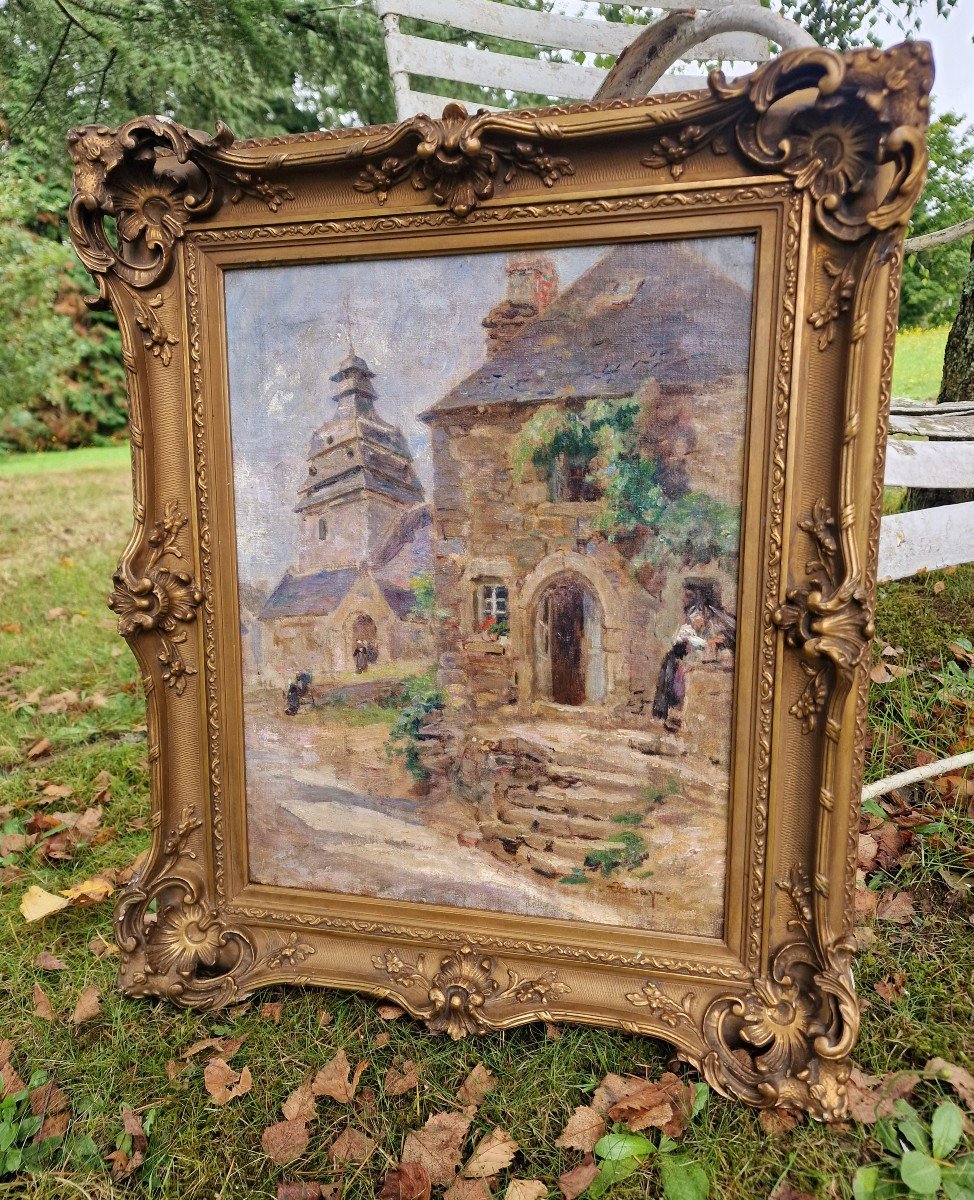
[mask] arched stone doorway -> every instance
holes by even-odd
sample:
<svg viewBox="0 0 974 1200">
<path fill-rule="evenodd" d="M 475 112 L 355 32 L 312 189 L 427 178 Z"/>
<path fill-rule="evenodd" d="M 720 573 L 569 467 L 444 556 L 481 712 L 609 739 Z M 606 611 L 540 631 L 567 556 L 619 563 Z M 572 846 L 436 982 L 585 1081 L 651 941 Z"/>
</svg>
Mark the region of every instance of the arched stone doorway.
<svg viewBox="0 0 974 1200">
<path fill-rule="evenodd" d="M 348 633 L 346 650 L 349 664 L 354 663 L 354 652 L 358 642 L 364 642 L 374 654 L 378 652 L 379 646 L 377 625 L 372 617 L 364 613 L 357 613 L 346 626 Z"/>
<path fill-rule="evenodd" d="M 534 617 L 534 681 L 536 694 L 557 703 L 575 706 L 604 700 L 606 693 L 606 670 L 603 646 L 604 619 L 600 603 L 590 585 L 580 577 L 570 573 L 559 576 L 544 588 L 537 600 Z"/>
</svg>

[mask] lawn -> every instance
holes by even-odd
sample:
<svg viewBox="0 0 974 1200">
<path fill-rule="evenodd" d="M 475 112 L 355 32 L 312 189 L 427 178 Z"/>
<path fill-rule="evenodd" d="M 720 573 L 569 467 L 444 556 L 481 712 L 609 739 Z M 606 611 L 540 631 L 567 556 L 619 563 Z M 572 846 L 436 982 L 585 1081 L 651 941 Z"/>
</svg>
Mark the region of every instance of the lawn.
<svg viewBox="0 0 974 1200">
<path fill-rule="evenodd" d="M 939 392 L 943 365 L 944 353 L 949 325 L 931 329 L 909 329 L 900 331 L 897 338 L 892 389 L 893 396 L 900 399 L 911 399 L 919 401 L 935 400 Z"/>
<path fill-rule="evenodd" d="M 488 1190 L 453 1191 L 458 1200 L 504 1194 L 509 1178 L 540 1180 L 554 1199 L 559 1175 L 580 1163 L 581 1152 L 555 1144 L 574 1108 L 590 1104 L 594 1087 L 611 1071 L 656 1077 L 668 1067 L 669 1049 L 648 1039 L 572 1026 L 556 1034 L 542 1025 L 457 1043 L 431 1036 L 409 1018 L 391 1019 L 370 999 L 311 989 L 269 989 L 224 1013 L 201 1015 L 116 994 L 110 899 L 67 909 L 26 924 L 18 905 L 31 884 L 55 893 L 96 876 L 122 872 L 149 842 L 144 710 L 134 660 L 115 634 L 104 596 L 130 522 L 129 470 L 123 452 L 109 449 L 22 459 L 0 468 L 0 733 L 2 885 L 0 889 L 0 1073 L 8 1086 L 15 1070 L 30 1088 L 51 1081 L 64 1092 L 40 1150 L 29 1140 L 39 1122 L 15 1128 L 29 1102 L 13 1098 L 0 1111 L 0 1196 L 45 1199 L 172 1196 L 173 1200 L 273 1200 L 283 1182 L 321 1183 L 286 1196 L 376 1197 L 407 1136 L 432 1114 L 454 1109 L 459 1085 L 478 1063 L 493 1071 L 497 1084 L 478 1104 L 462 1153 L 497 1126 L 517 1140 L 519 1154 Z M 935 1056 L 974 1070 L 974 950 L 971 891 L 974 845 L 967 781 L 954 777 L 948 790 L 898 794 L 867 818 L 877 838 L 866 842 L 858 982 L 866 1007 L 856 1061 L 873 1077 L 920 1069 Z M 882 589 L 871 711 L 870 778 L 971 742 L 974 692 L 963 641 L 974 625 L 974 567 Z M 873 1128 L 853 1119 L 837 1127 L 769 1118 L 711 1095 L 681 1137 L 679 1153 L 702 1168 L 719 1200 L 850 1198 L 854 1171 L 884 1153 Z M 365 1066 L 353 1104 L 319 1098 L 306 1149 L 287 1166 L 277 1166 L 262 1148 L 262 1131 L 279 1120 L 284 1099 L 340 1050 Z M 215 1047 L 188 1054 L 195 1042 L 218 1038 L 236 1074 L 248 1067 L 251 1087 L 222 1107 L 211 1098 L 203 1071 Z M 606 1194 L 622 1199 L 662 1195 L 658 1154 Z M 350 1121 L 377 1143 L 364 1165 L 338 1164 L 331 1144 Z M 923 1080 L 911 1100 L 926 1120 L 949 1091 L 945 1083 Z M 418 1081 L 394 1096 L 387 1070 L 404 1059 L 415 1064 Z M 71 1019 L 85 989 L 98 989 L 100 1009 L 82 1021 Z M 24 1144 L 24 1165 L 7 1149 L 10 1139 Z M 247 1038 L 236 1051 L 225 1039 Z"/>
</svg>

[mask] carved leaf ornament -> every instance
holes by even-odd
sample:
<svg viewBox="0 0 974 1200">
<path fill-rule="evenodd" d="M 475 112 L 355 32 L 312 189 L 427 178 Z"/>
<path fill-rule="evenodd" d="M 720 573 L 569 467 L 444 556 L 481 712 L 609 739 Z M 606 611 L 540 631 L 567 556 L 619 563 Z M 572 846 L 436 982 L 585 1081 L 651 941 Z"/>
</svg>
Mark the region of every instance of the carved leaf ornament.
<svg viewBox="0 0 974 1200">
<path fill-rule="evenodd" d="M 643 140 L 643 167 L 680 179 L 699 163 L 705 181 L 714 155 L 737 155 L 750 169 L 786 180 L 806 199 L 826 243 L 819 261 L 827 280 L 808 317 L 821 354 L 846 356 L 838 494 L 817 500 L 799 530 L 814 551 L 802 578 L 789 583 L 772 619 L 786 645 L 798 652 L 807 682 L 791 708 L 807 734 L 824 738 L 813 863 L 777 885 L 790 913 L 785 941 L 773 949 L 765 970 L 707 1000 L 693 990 L 676 999 L 651 978 L 621 993 L 634 1014 L 630 1028 L 668 1035 L 715 1088 L 759 1106 L 799 1106 L 825 1118 L 841 1113 L 859 1015 L 850 971 L 854 944 L 845 920 L 834 930 L 828 882 L 836 856 L 834 810 L 849 800 L 837 795 L 840 731 L 874 631 L 871 601 L 858 546 L 855 484 L 868 310 L 885 269 L 898 266 L 900 235 L 924 183 L 926 158 L 922 132 L 933 74 L 928 46 L 912 42 L 885 52 L 867 49 L 841 54 L 821 48 L 788 52 L 734 83 L 715 71 L 708 94 L 667 105 L 633 105 L 626 132 Z M 79 255 L 98 283 L 101 301 L 123 297 L 133 311 L 136 336 L 124 344 L 132 377 L 137 356 L 168 368 L 179 340 L 162 322 L 160 296 L 147 292 L 165 283 L 192 224 L 246 198 L 275 215 L 294 195 L 277 177 L 296 138 L 242 148 L 223 124 L 213 137 L 148 116 L 116 128 L 88 124 L 69 135 L 75 182 L 68 223 Z M 349 139 L 324 136 L 302 149 L 306 165 L 353 168 L 352 187 L 381 205 L 406 185 L 461 222 L 523 175 L 553 189 L 573 174 L 570 144 L 602 135 L 605 120 L 596 106 L 551 110 L 552 115 L 476 112 L 451 103 L 438 120 L 424 116 Z M 291 929 L 270 945 L 213 908 L 207 898 L 203 820 L 186 805 L 174 829 L 156 841 L 144 867 L 121 896 L 116 912 L 123 987 L 131 994 L 162 996 L 181 1004 L 209 1008 L 228 1003 L 271 975 L 286 979 L 315 950 Z M 372 956 L 373 990 L 395 995 L 433 1030 L 455 1038 L 545 1015 L 572 989 L 551 969 L 527 979 L 471 944 L 406 961 L 394 947 Z M 184 656 L 188 630 L 205 599 L 179 548 L 188 519 L 172 499 L 150 526 L 141 526 L 116 573 L 110 602 L 123 636 L 150 642 L 163 686 L 182 696 L 197 670 Z M 133 442 L 140 465 L 141 436 L 133 392 Z"/>
</svg>

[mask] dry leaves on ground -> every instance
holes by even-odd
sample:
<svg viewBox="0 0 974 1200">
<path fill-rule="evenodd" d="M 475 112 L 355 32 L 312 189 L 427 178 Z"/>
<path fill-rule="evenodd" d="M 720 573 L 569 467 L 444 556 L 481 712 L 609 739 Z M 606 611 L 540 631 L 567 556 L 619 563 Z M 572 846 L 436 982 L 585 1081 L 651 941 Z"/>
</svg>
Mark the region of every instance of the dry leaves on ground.
<svg viewBox="0 0 974 1200">
<path fill-rule="evenodd" d="M 815 1196 L 808 1192 L 795 1189 L 793 1185 L 787 1179 L 783 1179 L 775 1188 L 768 1198 L 768 1200 L 816 1200 Z"/>
<path fill-rule="evenodd" d="M 142 1165 L 148 1145 L 148 1139 L 144 1131 L 140 1117 L 126 1106 L 122 1108 L 123 1133 L 132 1138 L 131 1154 L 120 1148 L 105 1156 L 112 1165 L 111 1170 L 112 1178 L 116 1181 L 121 1181 L 129 1177 Z"/>
<path fill-rule="evenodd" d="M 471 1071 L 457 1092 L 457 1099 L 462 1106 L 472 1105 L 476 1108 L 481 1102 L 496 1086 L 496 1076 L 482 1064 L 478 1063 Z"/>
<path fill-rule="evenodd" d="M 407 1134 L 401 1156 L 402 1163 L 418 1163 L 426 1170 L 434 1187 L 451 1183 L 459 1168 L 463 1146 L 471 1123 L 470 1118 L 462 1113 L 453 1111 L 433 1114 L 426 1122 L 422 1129 Z"/>
<path fill-rule="evenodd" d="M 383 1020 L 389 1021 L 397 1019 L 405 1015 L 405 1010 L 397 1005 L 386 1003 L 382 1003 L 377 1006 L 376 1011 L 378 1016 Z"/>
<path fill-rule="evenodd" d="M 555 1141 L 555 1147 L 574 1149 L 590 1152 L 606 1131 L 606 1123 L 604 1118 L 590 1106 L 580 1106 L 575 1108 L 562 1133 Z"/>
<path fill-rule="evenodd" d="M 20 910 L 26 922 L 30 923 L 39 920 L 68 907 L 82 907 L 103 901 L 114 892 L 114 881 L 103 875 L 98 875 L 74 885 L 55 895 L 36 885 L 31 885 L 24 893 L 20 902 Z"/>
<path fill-rule="evenodd" d="M 312 1083 L 312 1090 L 315 1096 L 327 1096 L 340 1103 L 349 1104 L 354 1098 L 362 1074 L 368 1064 L 364 1061 L 358 1063 L 353 1073 L 348 1059 L 343 1049 L 342 1049 L 318 1071 Z"/>
<path fill-rule="evenodd" d="M 537 1179 L 527 1180 L 521 1180 L 515 1179 L 510 1182 L 504 1194 L 504 1200 L 544 1200 L 548 1195 L 549 1190 L 546 1184 Z"/>
<path fill-rule="evenodd" d="M 497 1127 L 479 1141 L 463 1169 L 462 1174 L 465 1179 L 486 1179 L 509 1167 L 519 1147 L 517 1142 L 505 1131 Z"/>
<path fill-rule="evenodd" d="M 413 1061 L 408 1059 L 400 1062 L 397 1060 L 387 1071 L 384 1078 L 384 1089 L 387 1096 L 394 1097 L 404 1094 L 415 1089 L 419 1084 L 419 1068 Z"/>
<path fill-rule="evenodd" d="M 70 1019 L 72 1024 L 76 1026 L 93 1019 L 101 1013 L 101 999 L 99 989 L 95 986 L 89 986 L 82 991 Z"/>
<path fill-rule="evenodd" d="M 340 1188 L 333 1184 L 323 1184 L 316 1182 L 295 1182 L 283 1182 L 277 1185 L 276 1200 L 329 1200 L 340 1195 Z"/>
<path fill-rule="evenodd" d="M 881 894 L 877 905 L 876 914 L 878 919 L 902 925 L 908 924 L 913 918 L 915 914 L 913 897 L 909 892 L 905 891 L 891 891 Z"/>
<path fill-rule="evenodd" d="M 693 1087 L 671 1072 L 666 1072 L 656 1081 L 646 1081 L 638 1089 L 620 1098 L 609 1108 L 608 1115 L 612 1120 L 621 1121 L 633 1132 L 651 1128 L 658 1128 L 668 1137 L 677 1138 L 684 1132 L 692 1105 L 694 1092 Z"/>
<path fill-rule="evenodd" d="M 248 1093 L 251 1089 L 253 1082 L 249 1066 L 243 1066 L 239 1072 L 230 1066 L 225 1059 L 215 1056 L 209 1060 L 204 1069 L 204 1082 L 206 1090 L 216 1105 L 222 1107 L 239 1097 Z"/>
<path fill-rule="evenodd" d="M 898 971 L 886 976 L 874 985 L 874 991 L 885 1000 L 891 1003 L 898 998 L 904 995 L 907 978 L 904 972 Z"/>
<path fill-rule="evenodd" d="M 919 1074 L 908 1072 L 897 1072 L 881 1078 L 870 1076 L 854 1065 L 847 1084 L 848 1104 L 848 1113 L 851 1118 L 865 1124 L 873 1124 L 877 1119 L 891 1116 L 896 1099 L 908 1097 L 920 1080 Z"/>
<path fill-rule="evenodd" d="M 308 1079 L 291 1092 L 282 1105 L 283 1116 L 288 1120 L 296 1120 L 311 1121 L 317 1114 L 317 1102 L 311 1086 L 311 1080 Z"/>
<path fill-rule="evenodd" d="M 33 987 L 34 1009 L 33 1014 L 46 1021 L 55 1021 L 55 1016 L 51 1002 L 49 998 L 39 984 L 35 983 Z"/>
<path fill-rule="evenodd" d="M 576 1200 L 592 1183 L 599 1173 L 599 1168 L 591 1154 L 584 1157 L 580 1164 L 559 1176 L 558 1185 L 565 1200 Z"/>
<path fill-rule="evenodd" d="M 385 1173 L 382 1188 L 378 1195 L 378 1200 L 430 1200 L 431 1192 L 431 1180 L 426 1168 L 417 1162 L 402 1162 Z"/>
<path fill-rule="evenodd" d="M 470 1179 L 458 1178 L 443 1194 L 443 1200 L 493 1200 L 493 1195 L 486 1181 L 482 1179 Z"/>
<path fill-rule="evenodd" d="M 280 1001 L 276 1002 L 268 1002 L 261 1004 L 259 1011 L 261 1017 L 271 1021 L 276 1025 L 280 1024 L 283 1008 L 283 1002 Z"/>
<path fill-rule="evenodd" d="M 964 1068 L 947 1062 L 941 1058 L 932 1058 L 926 1064 L 924 1070 L 924 1077 L 942 1080 L 948 1083 L 957 1095 L 971 1111 L 974 1111 L 974 1075 Z"/>
<path fill-rule="evenodd" d="M 365 1163 L 375 1151 L 377 1144 L 371 1137 L 353 1126 L 349 1126 L 341 1132 L 328 1149 L 328 1157 L 331 1162 L 338 1164 L 349 1162 L 357 1164 Z"/>
<path fill-rule="evenodd" d="M 52 954 L 46 951 L 39 952 L 34 961 L 34 965 L 37 969 L 51 972 L 64 970 L 68 969 L 67 964 Z"/>
<path fill-rule="evenodd" d="M 30 1093 L 29 1100 L 32 1116 L 42 1117 L 42 1124 L 34 1136 L 33 1141 L 39 1143 L 49 1138 L 60 1137 L 66 1133 L 70 1122 L 71 1116 L 66 1093 L 55 1084 L 54 1079 L 35 1088 Z"/>
<path fill-rule="evenodd" d="M 188 1060 L 204 1050 L 211 1049 L 218 1051 L 220 1057 L 228 1061 L 236 1054 L 247 1039 L 247 1034 L 236 1038 L 222 1037 L 209 1038 L 195 1042 L 180 1054 L 181 1059 Z"/>
<path fill-rule="evenodd" d="M 283 1165 L 294 1161 L 303 1154 L 309 1144 L 309 1135 L 306 1122 L 298 1120 L 284 1120 L 271 1125 L 264 1129 L 261 1138 L 261 1145 L 267 1155 L 278 1165 Z"/>
</svg>

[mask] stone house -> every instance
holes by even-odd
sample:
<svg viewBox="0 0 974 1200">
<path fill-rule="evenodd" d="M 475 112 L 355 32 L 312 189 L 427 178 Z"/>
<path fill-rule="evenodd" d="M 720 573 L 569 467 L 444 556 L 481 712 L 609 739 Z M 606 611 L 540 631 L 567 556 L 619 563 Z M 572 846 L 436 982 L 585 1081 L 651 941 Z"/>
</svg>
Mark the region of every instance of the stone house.
<svg viewBox="0 0 974 1200">
<path fill-rule="evenodd" d="M 372 371 L 362 359 L 350 352 L 333 376 L 335 412 L 312 436 L 306 477 L 300 485 L 295 510 L 299 521 L 298 562 L 279 582 L 259 612 L 261 655 L 257 675 L 264 682 L 278 686 L 305 669 L 315 678 L 354 670 L 352 654 L 359 639 L 374 646 L 379 664 L 432 658 L 434 651 L 430 623 L 415 612 L 413 580 L 432 569 L 431 514 L 404 435 L 377 413 Z"/>
<path fill-rule="evenodd" d="M 590 400 L 638 400 L 640 437 L 681 491 L 701 491 L 730 505 L 741 501 L 752 307 L 751 294 L 685 241 L 617 245 L 561 292 L 552 258 L 523 252 L 508 259 L 508 293 L 485 319 L 486 362 L 421 415 L 431 429 L 434 470 L 434 557 L 441 681 L 452 707 L 480 720 L 508 714 L 582 717 L 594 722 L 647 722 L 661 662 L 689 608 L 736 611 L 736 579 L 720 561 L 662 573 L 645 564 L 646 536 L 610 538 L 592 528 L 601 500 L 585 463 L 561 460 L 545 473 L 528 463 L 519 476 L 511 456 L 528 420 L 544 405 L 580 409 Z M 688 685 L 709 695 L 707 703 L 729 712 L 730 671 Z"/>
</svg>

